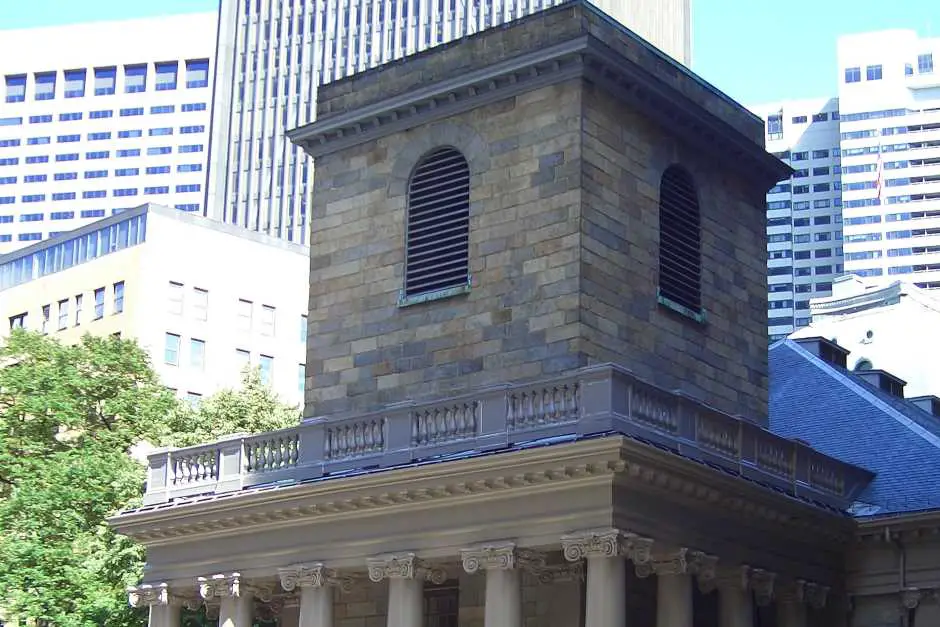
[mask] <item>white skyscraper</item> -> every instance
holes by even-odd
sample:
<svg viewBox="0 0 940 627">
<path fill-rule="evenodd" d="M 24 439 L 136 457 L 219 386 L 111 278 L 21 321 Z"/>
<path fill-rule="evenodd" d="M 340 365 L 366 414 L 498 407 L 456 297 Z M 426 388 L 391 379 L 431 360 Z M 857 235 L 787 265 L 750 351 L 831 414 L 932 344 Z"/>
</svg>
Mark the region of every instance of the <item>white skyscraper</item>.
<svg viewBox="0 0 940 627">
<path fill-rule="evenodd" d="M 922 40 L 914 31 L 894 30 L 842 37 L 838 43 L 841 140 L 843 159 L 843 198 L 846 271 L 885 282 L 903 279 L 922 287 L 940 288 L 940 66 L 940 38 Z"/>
<path fill-rule="evenodd" d="M 158 202 L 186 211 L 203 213 L 212 88 L 213 42 L 218 17 L 213 13 L 128 21 L 92 23 L 46 28 L 0 31 L 0 217 L 0 254 L 148 201 Z"/>
<path fill-rule="evenodd" d="M 284 131 L 313 121 L 318 85 L 388 62 L 558 4 L 562 0 L 221 0 L 216 69 L 217 90 L 215 96 L 210 157 L 213 167 L 208 181 L 207 210 L 211 217 L 295 242 L 306 243 L 313 162 L 287 140 Z M 685 64 L 691 62 L 690 0 L 639 0 L 629 3 L 598 0 L 598 6 Z"/>
<path fill-rule="evenodd" d="M 840 181 L 839 108 L 837 99 L 777 102 L 751 108 L 766 121 L 766 148 L 796 170 L 790 179 L 780 182 L 767 195 L 768 275 L 768 330 L 771 338 L 779 339 L 810 322 L 810 298 L 831 295 L 832 279 L 843 271 Z"/>
</svg>

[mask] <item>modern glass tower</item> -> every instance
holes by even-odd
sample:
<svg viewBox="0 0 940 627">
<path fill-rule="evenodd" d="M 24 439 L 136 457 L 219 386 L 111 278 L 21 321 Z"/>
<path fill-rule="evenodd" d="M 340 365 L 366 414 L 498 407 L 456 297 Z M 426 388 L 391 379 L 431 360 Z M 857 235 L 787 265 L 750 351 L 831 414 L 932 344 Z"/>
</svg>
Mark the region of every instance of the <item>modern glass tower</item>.
<svg viewBox="0 0 940 627">
<path fill-rule="evenodd" d="M 221 0 L 216 62 L 216 85 L 210 158 L 212 165 L 206 198 L 207 213 L 214 218 L 299 243 L 306 243 L 313 162 L 285 138 L 285 131 L 313 121 L 318 85 L 478 32 L 562 2 L 558 0 Z M 598 0 L 598 6 L 686 65 L 691 62 L 690 0 L 637 0 L 630 3 Z"/>
</svg>

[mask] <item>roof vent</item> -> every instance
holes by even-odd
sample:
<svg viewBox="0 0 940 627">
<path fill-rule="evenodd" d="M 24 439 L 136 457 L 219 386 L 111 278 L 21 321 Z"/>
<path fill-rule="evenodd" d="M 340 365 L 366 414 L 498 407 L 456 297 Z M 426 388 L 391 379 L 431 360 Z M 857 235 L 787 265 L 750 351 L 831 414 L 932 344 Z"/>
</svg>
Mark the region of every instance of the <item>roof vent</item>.
<svg viewBox="0 0 940 627">
<path fill-rule="evenodd" d="M 925 396 L 912 397 L 908 399 L 911 403 L 935 417 L 940 417 L 940 398 L 932 395 L 923 395 Z"/>
<path fill-rule="evenodd" d="M 883 370 L 873 369 L 872 370 L 856 371 L 854 374 L 858 377 L 877 387 L 883 391 L 897 398 L 904 398 L 903 391 L 907 382 Z"/>
<path fill-rule="evenodd" d="M 822 337 L 812 337 L 808 338 L 802 338 L 793 340 L 803 348 L 828 363 L 843 368 L 847 368 L 847 357 L 850 351 L 840 346 L 834 342 Z"/>
</svg>

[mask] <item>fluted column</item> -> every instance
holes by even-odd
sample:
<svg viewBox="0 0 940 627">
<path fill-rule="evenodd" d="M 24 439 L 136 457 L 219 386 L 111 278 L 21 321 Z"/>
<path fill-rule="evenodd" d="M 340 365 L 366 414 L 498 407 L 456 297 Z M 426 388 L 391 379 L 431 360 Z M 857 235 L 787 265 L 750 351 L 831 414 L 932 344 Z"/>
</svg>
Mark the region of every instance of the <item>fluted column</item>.
<svg viewBox="0 0 940 627">
<path fill-rule="evenodd" d="M 734 568 L 729 568 L 721 573 L 717 582 L 719 597 L 719 627 L 753 627 L 753 605 L 749 585 L 749 569 L 746 565 Z"/>
<path fill-rule="evenodd" d="M 585 627 L 622 627 L 626 624 L 625 599 L 626 577 L 626 564 L 624 554 L 624 537 L 621 531 L 614 529 L 603 529 L 576 533 L 562 537 L 563 552 L 566 560 L 573 562 L 587 559 Z"/>
<path fill-rule="evenodd" d="M 326 567 L 321 563 L 295 565 L 278 570 L 281 586 L 287 592 L 300 588 L 299 627 L 332 627 L 334 618 L 333 613 L 333 587 L 350 588 L 352 584 L 352 578 L 340 577 L 336 571 Z"/>
<path fill-rule="evenodd" d="M 148 627 L 179 627 L 182 601 L 170 593 L 167 584 L 144 585 L 127 588 L 130 607 L 149 607 Z"/>
<path fill-rule="evenodd" d="M 267 586 L 253 586 L 244 581 L 239 573 L 234 573 L 230 575 L 217 575 L 210 577 L 201 577 L 197 579 L 200 595 L 204 600 L 209 601 L 221 599 L 218 627 L 252 627 L 253 619 L 253 604 L 256 596 L 265 603 L 272 599 L 272 589 Z"/>
<path fill-rule="evenodd" d="M 440 569 L 433 568 L 411 553 L 374 557 L 368 560 L 368 568 L 370 580 L 377 583 L 388 578 L 389 584 L 387 627 L 423 627 L 424 619 L 424 608 L 423 589 L 425 580 L 439 585 L 446 580 L 446 573 Z"/>
<path fill-rule="evenodd" d="M 518 567 L 529 558 L 527 552 L 517 549 L 514 542 L 494 545 L 487 545 L 465 549 L 461 551 L 462 564 L 465 571 L 471 575 L 483 570 L 486 576 L 484 622 L 484 627 L 522 627 L 521 571 Z"/>
</svg>

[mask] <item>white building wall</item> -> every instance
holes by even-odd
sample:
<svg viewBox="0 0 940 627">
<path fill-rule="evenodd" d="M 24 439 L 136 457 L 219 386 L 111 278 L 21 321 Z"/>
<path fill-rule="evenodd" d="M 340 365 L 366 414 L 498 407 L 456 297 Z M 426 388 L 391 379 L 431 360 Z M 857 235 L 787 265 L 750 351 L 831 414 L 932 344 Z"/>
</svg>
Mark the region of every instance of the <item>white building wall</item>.
<svg viewBox="0 0 940 627">
<path fill-rule="evenodd" d="M 846 271 L 883 282 L 905 279 L 924 287 L 940 287 L 940 38 L 922 39 L 913 31 L 893 30 L 842 37 L 838 41 L 839 96 L 842 110 L 843 194 L 845 233 Z"/>
<path fill-rule="evenodd" d="M 216 72 L 219 88 L 215 96 L 211 157 L 215 170 L 210 176 L 207 203 L 212 217 L 294 242 L 306 243 L 313 170 L 312 160 L 285 138 L 285 131 L 314 120 L 317 86 L 560 3 L 556 0 L 221 0 Z M 599 0 L 599 6 L 682 62 L 691 62 L 691 0 L 645 0 L 628 3 Z"/>
<path fill-rule="evenodd" d="M 91 23 L 57 27 L 0 31 L 0 254 L 67 231 L 123 209 L 151 201 L 204 214 L 214 55 L 217 14 L 207 13 L 128 21 Z M 156 90 L 156 64 L 177 63 L 176 89 Z M 114 93 L 95 95 L 95 68 L 115 68 Z M 85 70 L 84 96 L 66 97 L 65 71 Z M 143 92 L 128 93 L 127 66 L 146 65 L 146 84 Z M 208 61 L 207 83 L 187 86 L 187 61 Z M 54 98 L 37 100 L 37 74 L 55 73 Z M 21 102 L 16 95 L 20 76 L 25 76 L 25 93 Z"/>
<path fill-rule="evenodd" d="M 840 183 L 839 104 L 835 98 L 769 103 L 750 108 L 766 122 L 766 148 L 796 170 L 794 176 L 778 183 L 767 196 L 768 274 L 768 332 L 772 338 L 780 338 L 811 321 L 809 299 L 830 294 L 832 281 L 843 269 Z"/>
</svg>

